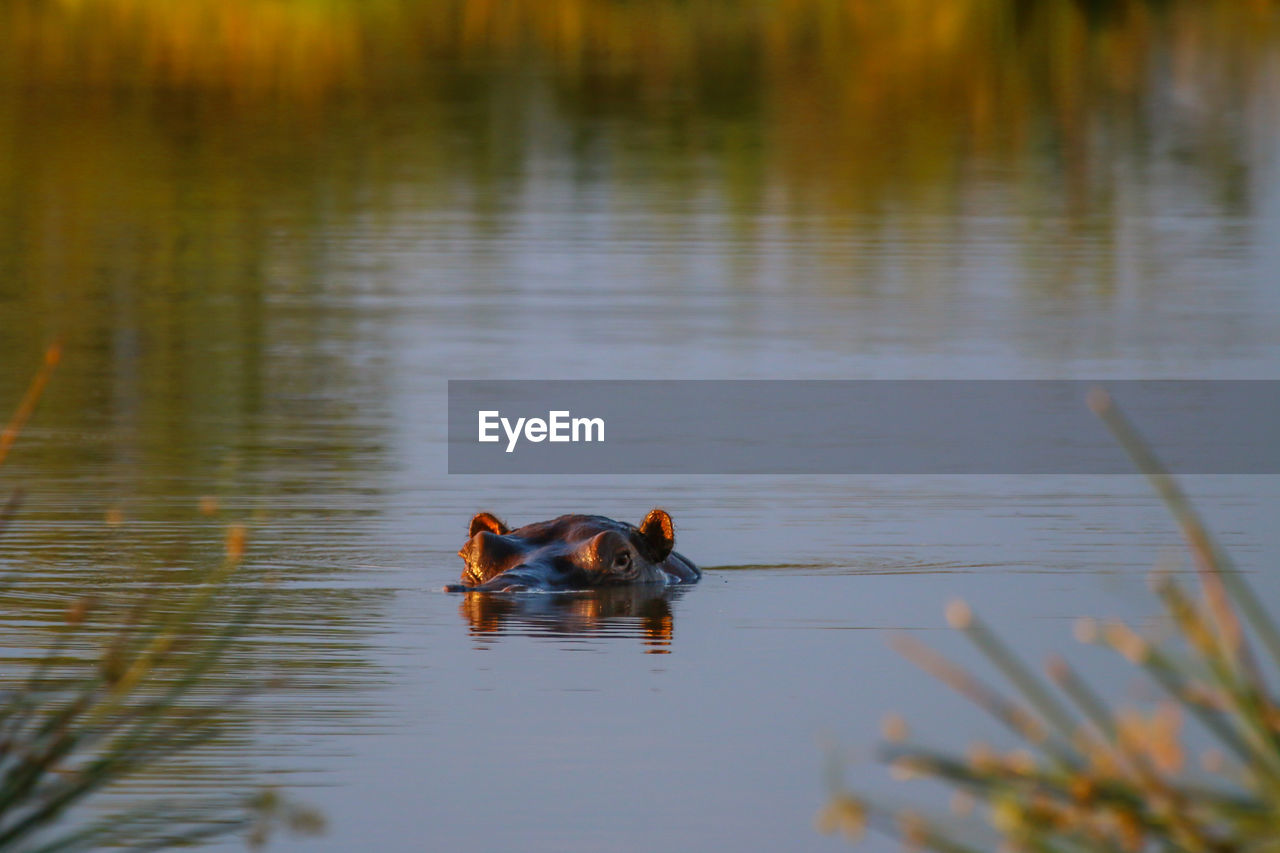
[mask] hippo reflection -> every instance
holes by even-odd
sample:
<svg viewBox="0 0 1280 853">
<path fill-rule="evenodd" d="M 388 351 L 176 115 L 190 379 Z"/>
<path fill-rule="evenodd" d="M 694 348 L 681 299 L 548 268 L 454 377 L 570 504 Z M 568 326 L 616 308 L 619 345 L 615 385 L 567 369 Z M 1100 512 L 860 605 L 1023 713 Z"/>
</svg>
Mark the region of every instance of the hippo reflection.
<svg viewBox="0 0 1280 853">
<path fill-rule="evenodd" d="M 662 509 L 653 509 L 638 527 L 601 516 L 567 515 L 512 530 L 490 513 L 479 513 L 471 520 L 469 540 L 458 553 L 466 564 L 459 584 L 447 585 L 446 591 L 506 592 L 532 590 L 579 590 L 638 584 L 664 585 L 694 583 L 702 576 L 699 569 L 674 550 L 674 530 L 670 516 Z"/>
<path fill-rule="evenodd" d="M 668 654 L 673 638 L 673 601 L 684 589 L 646 584 L 637 586 L 617 586 L 551 595 L 467 595 L 459 603 L 459 613 L 469 623 L 471 636 L 480 641 L 492 641 L 504 636 L 524 636 L 556 639 L 573 638 L 638 638 L 648 654 Z"/>
</svg>

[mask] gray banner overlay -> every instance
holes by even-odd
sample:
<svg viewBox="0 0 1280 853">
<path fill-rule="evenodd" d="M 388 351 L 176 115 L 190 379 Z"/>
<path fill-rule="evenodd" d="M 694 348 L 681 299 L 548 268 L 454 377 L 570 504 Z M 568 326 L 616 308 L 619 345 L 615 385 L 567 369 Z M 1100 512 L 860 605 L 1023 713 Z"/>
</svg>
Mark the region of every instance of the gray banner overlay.
<svg viewBox="0 0 1280 853">
<path fill-rule="evenodd" d="M 1090 388 L 1105 387 L 1172 472 L 1187 474 L 1280 474 L 1280 381 L 1132 380 L 1128 381 L 914 380 L 828 381 L 786 380 L 704 381 L 452 381 L 448 382 L 450 474 L 1130 474 L 1135 470 L 1105 427 L 1088 409 L 1084 400 Z M 482 412 L 486 420 L 488 441 L 480 441 Z"/>
</svg>

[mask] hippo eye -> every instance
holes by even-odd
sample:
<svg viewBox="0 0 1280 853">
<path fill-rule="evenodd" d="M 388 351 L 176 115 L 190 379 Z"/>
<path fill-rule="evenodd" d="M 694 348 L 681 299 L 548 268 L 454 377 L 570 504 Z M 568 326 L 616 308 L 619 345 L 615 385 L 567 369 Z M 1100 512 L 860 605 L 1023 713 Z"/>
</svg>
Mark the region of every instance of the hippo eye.
<svg viewBox="0 0 1280 853">
<path fill-rule="evenodd" d="M 619 551 L 614 555 L 613 562 L 613 568 L 626 568 L 631 563 L 631 555 L 629 551 L 624 549 Z"/>
</svg>

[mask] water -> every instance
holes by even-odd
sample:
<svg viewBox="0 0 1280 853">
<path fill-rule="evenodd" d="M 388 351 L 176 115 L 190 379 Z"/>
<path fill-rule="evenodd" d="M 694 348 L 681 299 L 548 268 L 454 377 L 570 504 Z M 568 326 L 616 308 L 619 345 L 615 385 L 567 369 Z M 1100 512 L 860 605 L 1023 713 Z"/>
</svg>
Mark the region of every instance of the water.
<svg viewBox="0 0 1280 853">
<path fill-rule="evenodd" d="M 1151 695 L 1069 639 L 1081 614 L 1147 620 L 1156 612 L 1143 580 L 1158 559 L 1181 551 L 1168 515 L 1138 477 L 449 477 L 444 442 L 446 380 L 461 378 L 1274 378 L 1280 375 L 1280 211 L 1272 30 L 1215 16 L 1214 38 L 1187 46 L 1197 20 L 1178 4 L 1151 33 L 1129 20 L 1095 25 L 1126 48 L 1077 80 L 1043 84 L 1035 31 L 935 99 L 929 85 L 950 78 L 921 59 L 916 78 L 864 87 L 822 67 L 743 71 L 732 51 L 693 71 L 679 64 L 621 72 L 506 57 L 437 59 L 435 85 L 367 96 L 333 93 L 308 106 L 69 88 L 6 89 L 0 109 L 0 400 L 15 401 L 55 333 L 68 348 L 44 402 L 2 471 L 28 493 L 0 560 L 21 582 L 5 593 L 5 637 L 15 659 L 30 659 L 68 604 L 88 591 L 118 593 L 146 571 L 216 556 L 226 523 L 248 523 L 251 545 L 242 585 L 271 587 L 270 607 L 220 681 L 274 685 L 230 717 L 228 737 L 176 770 L 157 770 L 121 794 L 279 784 L 326 813 L 331 828 L 322 840 L 275 839 L 276 849 L 496 850 L 840 849 L 811 826 L 824 797 L 824 743 L 851 746 L 856 784 L 894 802 L 910 794 L 868 761 L 882 713 L 900 710 L 923 740 L 958 748 L 995 730 L 885 646 L 892 630 L 908 630 L 970 662 L 976 658 L 943 626 L 943 603 L 962 595 L 1031 658 L 1063 648 L 1131 700 Z M 489 509 L 515 525 L 578 511 L 637 521 L 655 504 L 672 512 L 680 551 L 708 570 L 700 586 L 661 599 L 535 599 L 503 610 L 438 592 L 462 569 L 456 554 L 473 513 Z M 1268 477 L 1195 477 L 1185 483 L 1240 564 L 1275 602 L 1280 484 Z"/>
</svg>

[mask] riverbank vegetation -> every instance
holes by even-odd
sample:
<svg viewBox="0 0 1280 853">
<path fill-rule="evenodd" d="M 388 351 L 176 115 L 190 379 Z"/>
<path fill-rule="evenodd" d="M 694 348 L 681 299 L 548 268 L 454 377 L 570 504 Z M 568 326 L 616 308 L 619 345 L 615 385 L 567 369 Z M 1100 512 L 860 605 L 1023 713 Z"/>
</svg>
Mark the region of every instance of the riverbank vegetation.
<svg viewBox="0 0 1280 853">
<path fill-rule="evenodd" d="M 888 809 L 844 789 L 834 769 L 831 800 L 817 818 L 820 829 L 858 839 L 869 826 L 900 837 L 914 848 L 959 853 L 994 849 L 1038 851 L 1259 851 L 1280 849 L 1280 697 L 1274 687 L 1280 660 L 1280 628 L 1249 583 L 1209 534 L 1184 494 L 1106 395 L 1097 391 L 1090 401 L 1159 493 L 1178 524 L 1195 565 L 1199 590 L 1192 590 L 1170 573 L 1157 573 L 1151 586 L 1163 605 L 1167 631 L 1159 638 L 1122 623 L 1083 618 L 1074 628 L 1077 640 L 1109 648 L 1140 671 L 1162 696 L 1147 707 L 1121 707 L 1092 686 L 1077 668 L 1059 656 L 1046 661 L 1042 678 L 962 601 L 951 602 L 946 613 L 949 624 L 970 639 L 1013 690 L 1002 690 L 911 637 L 900 637 L 896 645 L 903 655 L 997 719 L 1022 745 L 1007 751 L 976 743 L 963 754 L 912 743 L 908 722 L 895 715 L 885 721 L 883 755 L 896 779 L 930 779 L 954 790 L 953 816 L 938 818 L 913 809 Z"/>
<path fill-rule="evenodd" d="M 251 844 L 261 844 L 278 827 L 311 834 L 323 828 L 321 816 L 271 790 L 118 798 L 104 804 L 120 785 L 162 769 L 223 737 L 225 714 L 252 694 L 243 688 L 220 689 L 211 674 L 256 615 L 261 598 L 244 598 L 228 620 L 211 623 L 208 610 L 214 597 L 225 596 L 246 550 L 246 531 L 240 524 L 226 528 L 222 557 L 189 571 L 176 569 L 138 584 L 126 595 L 73 595 L 66 599 L 60 626 L 41 630 L 34 659 L 10 641 L 0 691 L 0 851 L 74 851 L 119 847 L 159 850 L 232 833 L 243 833 Z M 0 465 L 16 442 L 61 357 L 61 345 L 49 347 L 43 363 L 0 438 Z M 20 522 L 22 493 L 14 490 L 0 509 L 0 543 L 6 528 Z M 20 595 L 24 579 L 21 565 L 9 565 L 0 585 L 5 596 Z M 26 620 L 6 627 L 13 635 Z"/>
</svg>

